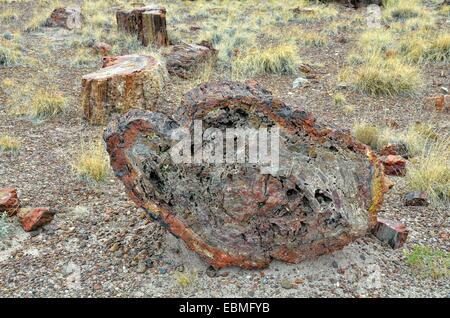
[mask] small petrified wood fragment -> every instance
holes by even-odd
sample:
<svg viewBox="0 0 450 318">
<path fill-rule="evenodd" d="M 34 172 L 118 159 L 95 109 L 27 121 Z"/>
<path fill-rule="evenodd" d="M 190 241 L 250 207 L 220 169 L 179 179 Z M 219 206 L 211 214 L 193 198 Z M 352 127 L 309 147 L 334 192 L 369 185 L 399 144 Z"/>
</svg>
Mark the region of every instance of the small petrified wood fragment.
<svg viewBox="0 0 450 318">
<path fill-rule="evenodd" d="M 28 232 L 36 230 L 40 227 L 44 226 L 52 221 L 55 214 L 56 213 L 48 208 L 21 208 L 18 213 L 19 220 L 24 230 Z"/>
<path fill-rule="evenodd" d="M 75 29 L 81 29 L 84 18 L 81 12 L 81 9 L 77 7 L 69 7 L 65 8 L 61 7 L 55 9 L 51 14 L 49 18 L 47 19 L 45 24 L 48 26 L 57 27 L 62 27 L 66 28 L 70 30 Z"/>
<path fill-rule="evenodd" d="M 166 66 L 169 73 L 184 79 L 190 78 L 194 76 L 203 69 L 212 67 L 217 59 L 217 51 L 210 45 L 203 43 L 198 45 L 192 44 L 186 44 L 181 44 L 172 46 L 171 52 L 166 55 Z"/>
<path fill-rule="evenodd" d="M 381 165 L 373 152 L 346 132 L 320 126 L 310 114 L 298 109 L 292 109 L 255 82 L 239 83 L 225 81 L 204 83 L 186 94 L 179 112 L 174 115 L 175 120 L 157 112 L 134 110 L 113 120 L 105 132 L 104 137 L 116 176 L 122 180 L 131 199 L 183 241 L 215 268 L 234 265 L 246 268 L 264 268 L 274 259 L 294 263 L 339 249 L 361 236 L 365 235 L 376 225 L 378 209 L 384 196 L 384 178 Z M 260 166 L 245 161 L 241 163 L 201 164 L 176 163 L 171 149 L 179 145 L 180 127 L 194 134 L 197 118 L 202 120 L 203 129 L 214 128 L 220 131 L 226 128 L 254 128 L 279 127 L 279 170 L 263 174 Z M 212 139 L 204 139 L 203 150 L 212 145 Z M 190 141 L 185 149 L 196 149 L 195 143 Z"/>
<path fill-rule="evenodd" d="M 397 249 L 403 246 L 406 241 L 409 231 L 403 223 L 397 221 L 389 220 L 382 218 L 378 218 L 376 226 L 372 230 L 373 234 L 381 241 L 386 243 L 394 249 Z"/>
<path fill-rule="evenodd" d="M 17 190 L 13 188 L 1 188 L 0 191 L 0 214 L 4 212 L 6 212 L 8 216 L 12 216 L 17 213 L 18 210 L 20 206 L 20 202 L 17 194 Z"/>
<path fill-rule="evenodd" d="M 163 65 L 154 58 L 150 56 L 130 55 L 125 56 L 111 57 L 105 57 L 104 60 L 103 68 L 93 73 L 83 76 L 82 81 L 82 92 L 81 96 L 84 113 L 85 118 L 92 124 L 105 124 L 112 113 L 123 113 L 132 108 L 147 109 L 154 110 L 158 102 L 161 90 L 164 84 L 164 75 L 165 69 Z"/>
<path fill-rule="evenodd" d="M 136 35 L 143 45 L 147 46 L 151 44 L 158 46 L 167 46 L 169 43 L 166 26 L 166 9 L 162 7 L 148 6 L 129 10 L 120 10 L 116 12 L 116 17 L 118 29 L 120 31 Z"/>
</svg>

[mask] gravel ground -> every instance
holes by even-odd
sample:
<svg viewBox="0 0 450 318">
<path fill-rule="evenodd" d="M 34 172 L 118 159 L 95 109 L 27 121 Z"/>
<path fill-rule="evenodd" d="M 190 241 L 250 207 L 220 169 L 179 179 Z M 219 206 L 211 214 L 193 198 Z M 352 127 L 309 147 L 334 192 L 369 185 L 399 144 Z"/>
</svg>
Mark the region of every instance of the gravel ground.
<svg viewBox="0 0 450 318">
<path fill-rule="evenodd" d="M 402 249 L 394 250 L 370 236 L 357 240 L 340 251 L 295 265 L 274 262 L 266 270 L 254 271 L 231 268 L 216 272 L 211 270 L 179 241 L 153 222 L 128 199 L 120 182 L 111 173 L 105 182 L 94 184 L 81 180 L 72 172 L 70 164 L 77 153 L 82 140 L 98 139 L 103 128 L 89 126 L 81 119 L 78 99 L 81 75 L 94 70 L 67 67 L 71 52 L 65 41 L 74 37 L 70 31 L 46 29 L 41 31 L 22 35 L 30 54 L 54 72 L 57 84 L 71 100 L 70 111 L 65 115 L 40 123 L 33 123 L 7 114 L 5 91 L 0 90 L 0 135 L 6 133 L 22 139 L 22 146 L 18 154 L 0 153 L 0 187 L 16 187 L 24 206 L 51 206 L 58 212 L 52 223 L 37 231 L 25 234 L 17 223 L 11 235 L 0 243 L 0 297 L 269 297 L 450 297 L 450 283 L 445 280 L 433 280 L 414 271 L 405 263 Z M 354 119 L 363 118 L 382 124 L 388 119 L 393 119 L 403 128 L 416 121 L 430 121 L 441 127 L 449 126 L 448 114 L 439 114 L 423 106 L 424 98 L 439 91 L 439 87 L 449 83 L 449 68 L 435 65 L 424 68 L 424 89 L 414 97 L 376 98 L 348 93 L 347 100 L 356 107 L 355 113 L 348 114 L 332 102 L 337 73 L 354 42 L 356 34 L 349 33 L 345 44 L 332 39 L 328 48 L 301 48 L 301 54 L 305 62 L 320 63 L 318 80 L 301 89 L 292 90 L 292 80 L 296 77 L 272 76 L 257 80 L 291 105 L 313 111 L 320 122 L 349 129 Z M 396 186 L 387 194 L 380 214 L 406 223 L 410 231 L 406 249 L 415 244 L 422 244 L 449 251 L 450 220 L 447 206 L 404 207 L 401 198 L 406 191 L 403 178 L 392 178 Z M 173 108 L 190 83 L 174 80 L 169 86 L 165 100 Z M 8 77 L 25 84 L 32 69 L 16 68 L 0 68 L 0 81 Z M 50 59 L 43 59 L 40 53 L 45 47 L 50 47 Z"/>
</svg>

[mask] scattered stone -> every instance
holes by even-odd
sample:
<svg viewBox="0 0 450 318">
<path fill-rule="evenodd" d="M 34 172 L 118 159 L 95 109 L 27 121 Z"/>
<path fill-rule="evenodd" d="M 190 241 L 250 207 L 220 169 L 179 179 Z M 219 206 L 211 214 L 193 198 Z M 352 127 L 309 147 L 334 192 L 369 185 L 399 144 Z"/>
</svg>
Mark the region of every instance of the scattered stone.
<svg viewBox="0 0 450 318">
<path fill-rule="evenodd" d="M 446 95 L 443 94 L 439 95 L 430 98 L 434 101 L 436 111 L 441 112 L 448 112 L 450 108 L 450 95 Z"/>
<path fill-rule="evenodd" d="M 366 11 L 366 22 L 369 29 L 377 29 L 381 28 L 382 16 L 381 9 L 379 5 L 377 4 L 371 4 L 367 6 Z"/>
<path fill-rule="evenodd" d="M 398 122 L 390 118 L 389 118 L 387 119 L 386 120 L 386 125 L 390 128 L 396 129 L 400 127 L 399 126 Z"/>
<path fill-rule="evenodd" d="M 135 269 L 136 272 L 138 273 L 142 273 L 146 272 L 147 268 L 146 264 L 143 262 L 139 262 Z"/>
<path fill-rule="evenodd" d="M 384 167 L 384 172 L 386 175 L 397 176 L 404 176 L 406 172 L 406 161 L 402 156 L 396 155 L 388 155 L 386 156 L 382 156 L 379 158 L 382 163 Z"/>
<path fill-rule="evenodd" d="M 293 9 L 290 10 L 295 14 L 299 14 L 314 15 L 316 13 L 316 9 L 311 7 L 297 7 Z"/>
<path fill-rule="evenodd" d="M 153 259 L 149 258 L 148 257 L 145 261 L 145 266 L 146 264 L 147 268 L 152 268 L 154 267 L 154 263 Z"/>
<path fill-rule="evenodd" d="M 333 268 L 338 269 L 339 267 L 339 266 L 336 260 L 333 260 L 332 265 Z"/>
<path fill-rule="evenodd" d="M 310 113 L 288 106 L 254 81 L 243 83 L 226 81 L 204 83 L 186 94 L 177 113 L 171 118 L 159 112 L 132 110 L 122 116 L 116 116 L 105 132 L 104 136 L 113 169 L 126 187 L 130 196 L 139 207 L 143 207 L 192 250 L 199 254 L 216 269 L 234 265 L 246 268 L 264 268 L 274 259 L 290 262 L 298 262 L 340 249 L 354 240 L 365 235 L 376 223 L 376 215 L 384 194 L 382 168 L 375 155 L 368 147 L 356 141 L 349 133 L 321 126 Z M 179 135 L 172 134 L 180 127 L 190 127 L 190 137 L 194 128 L 193 121 L 201 118 L 205 127 L 221 129 L 225 127 L 242 128 L 280 127 L 281 140 L 278 169 L 247 163 L 236 165 L 231 170 L 225 164 L 219 174 L 216 165 L 199 165 L 179 164 L 172 160 L 171 145 L 178 144 Z M 193 145 L 190 140 L 186 145 L 190 150 Z M 229 226 L 213 226 L 226 222 Z M 188 157 L 191 151 L 183 151 Z M 195 220 L 211 220 L 205 222 Z"/>
<path fill-rule="evenodd" d="M 293 89 L 304 86 L 307 82 L 308 84 L 308 79 L 301 77 L 296 78 L 293 82 Z"/>
<path fill-rule="evenodd" d="M 402 247 L 406 240 L 408 235 L 408 231 L 406 227 L 403 223 L 382 218 L 378 217 L 377 221 L 377 225 L 373 228 L 372 232 L 380 241 L 388 243 L 393 249 L 396 249 Z"/>
<path fill-rule="evenodd" d="M 126 56 L 110 57 L 104 58 L 104 63 L 103 68 L 93 73 L 83 76 L 82 81 L 82 90 L 81 101 L 84 112 L 84 117 L 92 124 L 96 124 L 101 125 L 107 122 L 112 113 L 123 113 L 132 108 L 155 109 L 158 102 L 161 90 L 164 84 L 164 75 L 165 70 L 162 64 L 154 58 L 149 56 L 131 55 L 125 55 Z"/>
<path fill-rule="evenodd" d="M 429 204 L 427 196 L 427 193 L 422 191 L 415 191 L 413 192 L 409 192 L 405 194 L 404 198 L 404 202 L 405 206 L 428 206 Z"/>
<path fill-rule="evenodd" d="M 197 31 L 203 28 L 199 26 L 190 26 L 190 30 L 193 31 Z"/>
<path fill-rule="evenodd" d="M 292 289 L 296 287 L 295 284 L 294 284 L 287 279 L 282 279 L 280 282 L 280 286 L 285 289 Z"/>
<path fill-rule="evenodd" d="M 62 8 L 57 8 L 52 12 L 50 16 L 46 21 L 45 25 L 52 27 L 62 27 L 66 28 L 70 30 L 75 29 L 80 29 L 84 20 L 82 13 L 80 8 L 76 7 L 65 8 L 61 7 Z"/>
<path fill-rule="evenodd" d="M 214 49 L 211 45 L 203 41 L 200 45 L 190 44 L 186 44 L 174 45 L 169 53 L 166 54 L 166 66 L 169 73 L 184 79 L 190 78 L 197 74 L 201 70 L 203 70 L 208 67 L 212 67 L 215 63 L 217 59 L 217 55 L 218 51 Z"/>
<path fill-rule="evenodd" d="M 315 72 L 314 71 L 314 68 L 310 65 L 305 63 L 301 63 L 299 67 L 300 71 L 306 74 L 311 73 Z"/>
<path fill-rule="evenodd" d="M 217 275 L 217 271 L 211 266 L 209 266 L 206 270 L 206 275 L 211 278 L 216 277 Z"/>
<path fill-rule="evenodd" d="M 13 188 L 1 188 L 0 191 L 0 213 L 6 212 L 9 217 L 10 217 L 17 213 L 18 210 L 20 206 L 20 202 L 17 194 L 17 190 Z"/>
<path fill-rule="evenodd" d="M 95 43 L 93 46 L 94 51 L 99 54 L 104 56 L 109 54 L 111 52 L 112 48 L 108 43 L 102 42 L 97 42 L 99 43 Z"/>
<path fill-rule="evenodd" d="M 119 250 L 120 246 L 120 244 L 116 242 L 117 243 L 115 243 L 110 247 L 109 251 L 113 253 L 114 253 Z"/>
<path fill-rule="evenodd" d="M 165 268 L 159 268 L 159 273 L 162 274 L 166 274 L 167 273 L 167 269 Z"/>
<path fill-rule="evenodd" d="M 129 10 L 120 10 L 116 12 L 116 17 L 118 30 L 124 32 L 131 34 L 136 35 L 144 46 L 152 45 L 161 46 L 167 46 L 169 43 L 166 26 L 166 8 L 155 6 L 147 6 L 145 7 L 137 8 Z"/>
<path fill-rule="evenodd" d="M 185 269 L 183 265 L 179 265 L 178 267 L 177 265 L 176 271 L 180 272 L 184 272 Z"/>
<path fill-rule="evenodd" d="M 48 208 L 20 208 L 17 213 L 20 222 L 24 230 L 28 232 L 33 231 L 51 222 L 55 214 L 56 213 Z"/>
</svg>

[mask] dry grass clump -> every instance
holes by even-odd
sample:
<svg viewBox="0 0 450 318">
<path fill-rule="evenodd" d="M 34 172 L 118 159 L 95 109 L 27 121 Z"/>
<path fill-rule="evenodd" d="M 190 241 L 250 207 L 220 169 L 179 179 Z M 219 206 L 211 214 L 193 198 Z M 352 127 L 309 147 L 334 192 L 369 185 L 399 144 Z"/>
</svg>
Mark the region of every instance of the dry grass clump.
<svg viewBox="0 0 450 318">
<path fill-rule="evenodd" d="M 364 121 L 355 121 L 353 125 L 353 131 L 357 140 L 370 146 L 375 149 L 380 149 L 388 143 L 394 143 L 406 145 L 409 156 L 416 156 L 424 154 L 424 150 L 428 149 L 430 144 L 436 142 L 438 139 L 438 133 L 432 125 L 427 123 L 416 123 L 412 125 L 407 129 L 403 131 L 395 130 L 388 127 L 383 127 Z"/>
<path fill-rule="evenodd" d="M 109 169 L 109 159 L 106 153 L 104 145 L 102 141 L 97 141 L 99 142 L 82 143 L 80 147 L 80 151 L 72 165 L 74 172 L 79 176 L 84 179 L 92 180 L 98 182 L 103 181 L 106 177 L 108 173 Z"/>
<path fill-rule="evenodd" d="M 419 190 L 427 192 L 430 198 L 437 201 L 442 201 L 448 204 L 450 201 L 450 135 L 448 134 L 433 143 L 426 143 L 421 155 L 409 166 L 406 175 L 406 180 L 408 187 L 412 190 Z"/>
<path fill-rule="evenodd" d="M 441 33 L 431 41 L 425 53 L 426 59 L 431 61 L 444 62 L 450 62 L 450 33 Z"/>
<path fill-rule="evenodd" d="M 22 61 L 22 56 L 21 52 L 10 47 L 4 46 L 3 46 L 0 41 L 0 66 L 15 66 L 21 63 Z"/>
<path fill-rule="evenodd" d="M 11 40 L 0 38 L 0 67 L 3 66 L 10 67 L 15 66 L 19 66 L 27 64 L 30 61 L 24 56 L 22 47 L 18 44 L 19 34 L 15 34 Z"/>
<path fill-rule="evenodd" d="M 330 21 L 336 18 L 338 14 L 337 9 L 331 4 L 326 5 L 308 5 L 309 10 L 294 14 L 289 20 L 289 22 L 298 23 L 314 23 L 321 22 Z M 303 6 L 301 5 L 299 7 Z"/>
<path fill-rule="evenodd" d="M 370 146 L 374 149 L 378 148 L 379 143 L 380 129 L 379 127 L 373 124 L 369 123 L 365 121 L 358 121 L 353 124 L 353 133 L 356 139 L 360 142 Z"/>
<path fill-rule="evenodd" d="M 372 95 L 383 95 L 412 94 L 421 87 L 421 78 L 418 69 L 401 61 L 401 59 L 395 57 L 387 58 L 383 58 L 377 54 L 372 56 L 363 58 L 357 63 L 360 65 L 354 65 L 341 72 L 340 76 L 340 80 L 348 84 L 358 91 Z"/>
<path fill-rule="evenodd" d="M 185 288 L 193 284 L 198 278 L 198 273 L 195 271 L 189 271 L 187 272 L 175 272 L 175 275 L 174 273 L 173 277 L 177 283 L 179 285 L 184 288 Z"/>
<path fill-rule="evenodd" d="M 74 55 L 72 59 L 71 60 L 71 65 L 74 67 L 92 67 L 96 65 L 100 60 L 99 57 L 94 55 L 92 50 L 87 48 L 81 47 L 76 50 Z"/>
<path fill-rule="evenodd" d="M 405 251 L 406 263 L 413 268 L 419 273 L 424 276 L 428 276 L 434 279 L 447 278 L 450 274 L 450 253 L 444 250 L 439 250 L 431 248 L 427 246 L 421 245 L 415 245 L 411 251 Z"/>
<path fill-rule="evenodd" d="M 0 13 L 0 22 L 5 23 L 9 23 L 14 21 L 18 19 L 18 16 L 15 10 L 9 8 L 4 10 Z"/>
<path fill-rule="evenodd" d="M 51 118 L 63 112 L 67 106 L 67 99 L 63 94 L 63 93 L 52 87 L 44 89 L 33 90 L 30 86 L 24 86 L 18 91 L 11 94 L 11 100 L 18 103 L 13 104 L 10 112 L 14 115 L 19 116 L 23 116 L 35 120 L 43 120 Z"/>
<path fill-rule="evenodd" d="M 450 17 L 450 5 L 445 5 L 441 6 L 440 10 L 439 10 L 438 14 L 445 17 Z"/>
<path fill-rule="evenodd" d="M 233 76 L 239 78 L 257 76 L 268 74 L 291 74 L 295 73 L 300 62 L 296 46 L 289 44 L 284 44 L 276 46 L 264 48 L 252 49 L 247 54 L 239 55 L 233 60 L 232 67 Z"/>
<path fill-rule="evenodd" d="M 384 13 L 384 17 L 388 20 L 406 21 L 405 20 L 418 17 L 424 14 L 424 9 L 421 4 L 421 0 L 385 0 L 384 3 L 385 8 Z"/>
<path fill-rule="evenodd" d="M 16 152 L 20 149 L 21 143 L 21 142 L 18 138 L 9 136 L 10 135 L 4 135 L 0 136 L 0 153 L 1 151 L 6 152 Z"/>
<path fill-rule="evenodd" d="M 67 100 L 66 99 L 61 92 L 57 91 L 49 90 L 51 91 L 43 90 L 38 90 L 34 95 L 31 100 L 29 107 L 26 113 L 28 115 L 35 119 L 45 119 L 53 117 L 63 112 L 67 104 Z"/>
<path fill-rule="evenodd" d="M 356 139 L 361 142 L 370 146 L 377 151 L 389 143 L 405 145 L 408 156 L 413 158 L 408 166 L 406 177 L 406 183 L 408 188 L 412 191 L 425 191 L 432 200 L 436 202 L 443 202 L 448 204 L 450 201 L 450 134 L 446 132 L 439 133 L 432 125 L 424 123 L 418 123 L 413 125 L 404 131 L 395 130 L 385 127 L 384 128 L 364 121 L 356 121 L 353 126 L 353 132 Z"/>
<path fill-rule="evenodd" d="M 337 105 L 343 105 L 346 101 L 345 95 L 343 93 L 339 92 L 338 92 L 333 96 L 334 104 Z"/>
<path fill-rule="evenodd" d="M 362 33 L 359 39 L 357 44 L 360 51 L 366 52 L 379 53 L 383 53 L 393 48 L 394 46 L 395 40 L 394 36 L 390 33 L 383 30 L 376 29 L 370 30 Z"/>
<path fill-rule="evenodd" d="M 23 31 L 28 32 L 32 32 L 40 30 L 45 24 L 47 18 L 50 14 L 50 12 L 46 13 L 40 12 L 35 12 L 32 17 L 27 22 L 24 26 Z"/>
<path fill-rule="evenodd" d="M 310 33 L 304 33 L 301 37 L 303 43 L 308 46 L 322 47 L 327 45 L 328 41 L 327 37 L 318 33 L 308 32 Z"/>
</svg>

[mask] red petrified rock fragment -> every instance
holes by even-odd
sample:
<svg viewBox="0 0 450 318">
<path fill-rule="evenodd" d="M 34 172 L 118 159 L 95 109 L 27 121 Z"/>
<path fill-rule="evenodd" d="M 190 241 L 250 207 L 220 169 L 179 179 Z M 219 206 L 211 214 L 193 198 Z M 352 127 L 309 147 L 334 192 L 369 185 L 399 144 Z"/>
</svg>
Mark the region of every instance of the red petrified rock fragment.
<svg viewBox="0 0 450 318">
<path fill-rule="evenodd" d="M 427 199 L 427 193 L 425 192 L 419 191 L 415 191 L 413 192 L 409 192 L 405 194 L 404 199 L 405 206 L 428 206 L 429 203 Z"/>
<path fill-rule="evenodd" d="M 380 240 L 387 243 L 394 249 L 402 247 L 406 240 L 408 235 L 408 231 L 406 227 L 403 223 L 396 221 L 389 220 L 379 217 L 377 220 L 377 224 L 371 232 Z"/>
<path fill-rule="evenodd" d="M 436 111 L 440 112 L 444 112 L 449 110 L 450 108 L 450 95 L 446 95 L 440 94 L 442 95 L 438 95 L 428 98 L 433 101 L 434 101 L 434 103 Z"/>
<path fill-rule="evenodd" d="M 46 23 L 47 26 L 58 26 L 66 28 L 70 30 L 74 29 L 78 29 L 82 27 L 82 24 L 84 19 L 82 14 L 80 8 L 73 7 L 71 8 L 56 8 L 47 20 Z"/>
<path fill-rule="evenodd" d="M 3 188 L 5 189 L 0 189 L 0 212 L 6 212 L 9 216 L 13 216 L 18 211 L 20 204 L 19 198 L 18 198 L 16 189 L 12 188 Z"/>
<path fill-rule="evenodd" d="M 382 163 L 383 163 L 384 167 L 384 171 L 386 175 L 399 176 L 404 176 L 406 172 L 406 160 L 402 157 L 398 155 L 390 155 L 386 156 L 383 156 L 379 158 Z"/>
<path fill-rule="evenodd" d="M 21 208 L 18 213 L 19 220 L 22 225 L 23 229 L 28 232 L 29 231 L 33 231 L 42 226 L 51 222 L 55 213 L 48 208 Z"/>
</svg>

